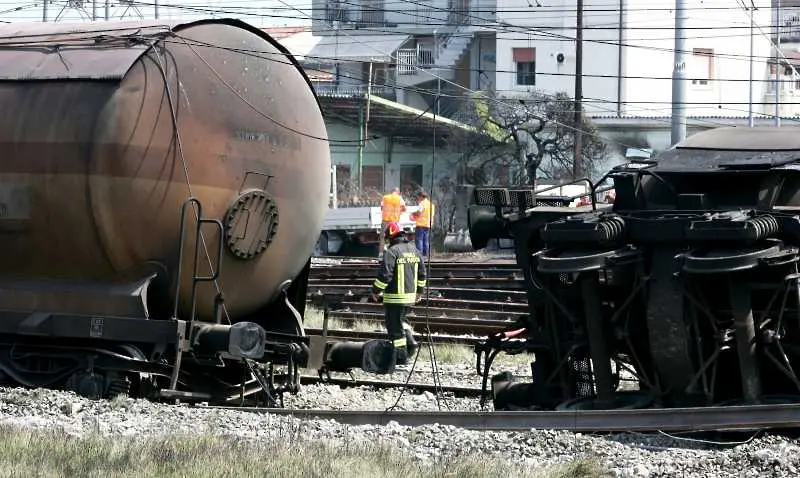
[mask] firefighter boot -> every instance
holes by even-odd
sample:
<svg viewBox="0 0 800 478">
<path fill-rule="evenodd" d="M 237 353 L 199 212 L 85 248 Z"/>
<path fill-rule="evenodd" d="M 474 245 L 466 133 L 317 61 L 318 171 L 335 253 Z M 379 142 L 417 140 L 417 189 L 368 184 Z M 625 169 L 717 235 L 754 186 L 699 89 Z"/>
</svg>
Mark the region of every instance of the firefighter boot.
<svg viewBox="0 0 800 478">
<path fill-rule="evenodd" d="M 413 330 L 409 324 L 405 323 L 404 322 L 403 327 L 407 345 L 407 354 L 409 358 L 414 356 L 418 349 L 418 344 L 415 340 L 413 334 Z"/>
</svg>

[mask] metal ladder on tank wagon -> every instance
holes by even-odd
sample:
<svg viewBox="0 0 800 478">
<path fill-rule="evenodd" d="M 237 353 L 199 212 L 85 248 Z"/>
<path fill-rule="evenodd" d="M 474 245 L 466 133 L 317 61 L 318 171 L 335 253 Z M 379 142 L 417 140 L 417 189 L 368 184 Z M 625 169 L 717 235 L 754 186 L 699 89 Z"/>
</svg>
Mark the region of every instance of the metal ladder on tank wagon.
<svg viewBox="0 0 800 478">
<path fill-rule="evenodd" d="M 186 235 L 186 213 L 189 206 L 194 206 L 196 220 L 194 257 L 192 267 L 191 310 L 188 322 L 183 320 L 183 326 L 178 328 L 175 357 L 169 388 L 160 390 L 160 396 L 164 398 L 211 399 L 211 395 L 177 390 L 178 381 L 180 374 L 183 354 L 191 349 L 189 333 L 196 321 L 197 309 L 197 287 L 202 282 L 215 282 L 219 276 L 223 252 L 224 234 L 224 226 L 220 220 L 203 217 L 203 209 L 200 200 L 195 197 L 190 197 L 182 204 L 181 211 L 178 260 L 175 291 L 175 298 L 171 320 L 178 321 L 178 312 L 180 296 L 180 288 L 183 272 L 182 268 Z M 205 241 L 202 237 L 202 227 L 207 224 L 213 224 L 219 232 L 219 246 L 215 263 L 213 264 L 207 252 Z M 214 302 L 214 311 L 215 323 L 220 324 L 224 307 L 224 296 L 218 287 Z M 198 275 L 199 255 L 201 241 L 211 269 L 209 275 Z"/>
</svg>

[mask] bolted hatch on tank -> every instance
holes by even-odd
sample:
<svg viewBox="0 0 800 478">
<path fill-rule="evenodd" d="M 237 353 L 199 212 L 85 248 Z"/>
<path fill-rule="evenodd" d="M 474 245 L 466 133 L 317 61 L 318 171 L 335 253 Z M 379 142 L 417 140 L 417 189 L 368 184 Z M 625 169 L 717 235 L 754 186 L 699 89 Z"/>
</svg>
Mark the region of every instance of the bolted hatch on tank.
<svg viewBox="0 0 800 478">
<path fill-rule="evenodd" d="M 227 248 L 235 257 L 245 260 L 249 260 L 262 253 L 272 242 L 278 230 L 279 217 L 277 204 L 267 192 L 262 190 L 251 190 L 240 196 L 228 211 L 225 223 L 225 243 Z"/>
</svg>

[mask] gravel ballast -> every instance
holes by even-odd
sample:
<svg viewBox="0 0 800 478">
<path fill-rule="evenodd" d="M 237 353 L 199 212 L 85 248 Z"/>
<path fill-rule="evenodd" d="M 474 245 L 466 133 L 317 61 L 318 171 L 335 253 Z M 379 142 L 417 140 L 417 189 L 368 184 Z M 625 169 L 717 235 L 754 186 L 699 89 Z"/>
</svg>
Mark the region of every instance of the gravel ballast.
<svg viewBox="0 0 800 478">
<path fill-rule="evenodd" d="M 546 430 L 532 430 L 523 433 L 480 432 L 439 425 L 405 427 L 393 422 L 385 426 L 348 426 L 329 420 L 301 420 L 291 417 L 184 406 L 174 406 L 124 398 L 93 401 L 66 392 L 15 388 L 0 388 L 0 425 L 45 430 L 59 430 L 77 437 L 90 435 L 152 437 L 174 434 L 216 434 L 258 443 L 279 440 L 301 446 L 304 440 L 338 440 L 350 443 L 390 443 L 417 459 L 426 460 L 465 455 L 494 455 L 538 468 L 542 468 L 580 458 L 595 457 L 616 476 L 646 477 L 667 476 L 796 476 L 800 467 L 800 441 L 761 433 L 752 440 L 736 436 L 747 443 L 724 447 L 685 440 L 677 440 L 665 435 L 623 434 L 598 436 Z M 317 385 L 304 387 L 298 396 L 285 396 L 288 408 L 385 409 L 396 401 L 401 391 L 366 388 L 341 389 L 336 386 Z M 431 393 L 417 395 L 406 393 L 399 401 L 397 409 L 414 410 L 436 410 L 440 404 L 444 410 L 478 410 L 477 399 L 448 399 L 438 403 Z M 467 369 L 442 363 L 440 370 L 443 378 L 451 373 L 465 373 Z M 425 364 L 417 364 L 425 374 Z"/>
</svg>

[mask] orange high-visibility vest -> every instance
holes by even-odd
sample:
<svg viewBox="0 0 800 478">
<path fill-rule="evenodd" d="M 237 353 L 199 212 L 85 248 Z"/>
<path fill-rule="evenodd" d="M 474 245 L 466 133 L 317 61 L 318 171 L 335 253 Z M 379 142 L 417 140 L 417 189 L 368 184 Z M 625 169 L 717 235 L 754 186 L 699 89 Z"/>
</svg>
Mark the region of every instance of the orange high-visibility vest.
<svg viewBox="0 0 800 478">
<path fill-rule="evenodd" d="M 382 216 L 382 221 L 399 221 L 401 213 L 405 210 L 405 204 L 403 199 L 399 194 L 391 193 L 390 194 L 384 195 L 381 202 Z"/>
<path fill-rule="evenodd" d="M 434 207 L 430 200 L 426 198 L 419 203 L 420 209 L 416 216 L 416 227 L 422 227 L 431 228 L 435 208 Z"/>
</svg>

